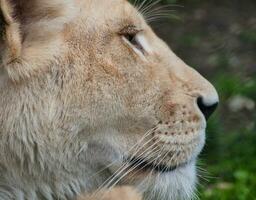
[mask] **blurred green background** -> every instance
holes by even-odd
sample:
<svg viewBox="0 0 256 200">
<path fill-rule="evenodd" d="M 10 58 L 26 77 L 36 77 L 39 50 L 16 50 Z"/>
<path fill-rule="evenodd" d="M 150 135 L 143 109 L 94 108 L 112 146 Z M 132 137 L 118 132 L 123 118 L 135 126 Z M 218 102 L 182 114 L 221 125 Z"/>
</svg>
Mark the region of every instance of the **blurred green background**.
<svg viewBox="0 0 256 200">
<path fill-rule="evenodd" d="M 153 7 L 151 13 L 148 13 L 151 24 L 160 37 L 164 39 L 171 47 L 176 54 L 183 59 L 186 63 L 195 68 L 212 82 L 218 90 L 221 101 L 220 107 L 214 116 L 209 120 L 207 135 L 207 143 L 198 165 L 199 169 L 200 183 L 198 194 L 199 198 L 203 200 L 256 200 L 256 104 L 256 0 L 245 0 L 241 1 L 235 0 L 164 0 Z M 146 5 L 151 1 L 147 0 Z M 165 7 L 165 4 L 170 6 Z"/>
</svg>

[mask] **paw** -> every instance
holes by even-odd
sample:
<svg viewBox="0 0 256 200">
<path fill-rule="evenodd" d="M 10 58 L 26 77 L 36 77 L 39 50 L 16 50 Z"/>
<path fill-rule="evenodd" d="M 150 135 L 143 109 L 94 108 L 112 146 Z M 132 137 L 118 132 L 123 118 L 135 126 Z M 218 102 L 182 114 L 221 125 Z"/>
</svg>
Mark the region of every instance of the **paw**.
<svg viewBox="0 0 256 200">
<path fill-rule="evenodd" d="M 92 194 L 88 196 L 82 196 L 77 199 L 78 200 L 121 200 L 142 200 L 142 196 L 134 189 L 130 187 L 118 187 L 108 191 L 104 191 L 99 193 L 99 195 Z"/>
</svg>

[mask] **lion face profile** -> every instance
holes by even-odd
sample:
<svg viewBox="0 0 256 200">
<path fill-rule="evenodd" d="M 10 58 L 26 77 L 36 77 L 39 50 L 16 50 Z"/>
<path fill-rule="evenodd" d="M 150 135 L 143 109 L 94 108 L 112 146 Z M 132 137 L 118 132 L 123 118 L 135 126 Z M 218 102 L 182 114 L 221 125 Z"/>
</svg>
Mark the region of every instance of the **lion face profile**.
<svg viewBox="0 0 256 200">
<path fill-rule="evenodd" d="M 217 92 L 210 83 L 176 56 L 162 40 L 158 38 L 139 12 L 126 0 L 76 0 L 72 1 L 60 0 L 1 0 L 0 31 L 0 149 L 0 199 L 34 199 L 74 199 L 82 192 L 88 192 L 102 188 L 110 188 L 120 184 L 134 185 L 144 195 L 144 199 L 188 199 L 192 197 L 196 182 L 196 159 L 204 145 L 205 138 L 206 120 L 216 107 L 218 100 Z"/>
</svg>

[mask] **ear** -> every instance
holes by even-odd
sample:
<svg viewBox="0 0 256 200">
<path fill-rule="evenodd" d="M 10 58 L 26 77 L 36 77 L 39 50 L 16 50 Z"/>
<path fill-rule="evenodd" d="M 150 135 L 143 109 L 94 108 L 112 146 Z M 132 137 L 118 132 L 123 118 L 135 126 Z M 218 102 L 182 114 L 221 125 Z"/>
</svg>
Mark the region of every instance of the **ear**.
<svg viewBox="0 0 256 200">
<path fill-rule="evenodd" d="M 76 12 L 72 3 L 74 1 L 64 0 L 0 0 L 0 68 L 4 68 L 9 76 L 9 78 L 15 82 L 29 78 L 48 71 L 51 64 L 56 61 L 59 56 L 62 55 L 64 49 L 62 45 L 62 32 L 66 23 L 72 20 Z"/>
<path fill-rule="evenodd" d="M 14 61 L 16 59 L 20 56 L 21 50 L 21 38 L 19 28 L 19 23 L 14 20 L 13 15 L 13 9 L 9 2 L 5 0 L 0 0 L 0 38 L 1 44 L 0 49 L 0 53 L 1 59 L 0 57 L 1 64 L 0 66 L 7 64 Z"/>
</svg>

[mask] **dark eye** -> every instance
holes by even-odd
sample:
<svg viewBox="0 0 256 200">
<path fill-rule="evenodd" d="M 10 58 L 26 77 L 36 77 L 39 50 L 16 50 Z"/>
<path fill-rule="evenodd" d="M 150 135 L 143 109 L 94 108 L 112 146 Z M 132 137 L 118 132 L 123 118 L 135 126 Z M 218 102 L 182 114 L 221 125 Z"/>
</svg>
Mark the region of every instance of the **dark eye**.
<svg viewBox="0 0 256 200">
<path fill-rule="evenodd" d="M 138 34 L 141 32 L 134 27 L 127 27 L 123 29 L 120 33 L 121 36 L 125 38 L 124 39 L 128 42 L 133 46 L 139 50 L 143 52 L 144 50 L 144 49 L 140 42 L 138 38 Z"/>
<path fill-rule="evenodd" d="M 128 33 L 124 35 L 124 36 L 128 42 L 129 41 L 132 45 L 137 46 L 138 44 L 138 43 L 136 39 L 136 35 L 138 34 L 132 34 Z"/>
<path fill-rule="evenodd" d="M 134 34 L 129 33 L 125 34 L 122 36 L 133 46 L 139 50 L 143 52 L 144 52 L 144 49 L 140 42 L 138 38 L 138 33 Z"/>
</svg>

